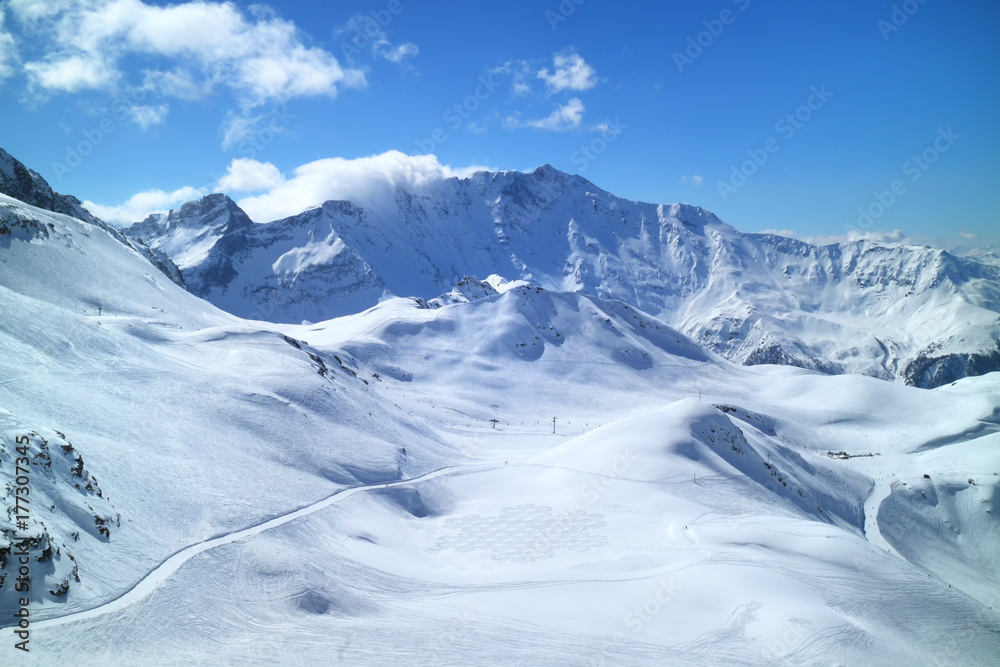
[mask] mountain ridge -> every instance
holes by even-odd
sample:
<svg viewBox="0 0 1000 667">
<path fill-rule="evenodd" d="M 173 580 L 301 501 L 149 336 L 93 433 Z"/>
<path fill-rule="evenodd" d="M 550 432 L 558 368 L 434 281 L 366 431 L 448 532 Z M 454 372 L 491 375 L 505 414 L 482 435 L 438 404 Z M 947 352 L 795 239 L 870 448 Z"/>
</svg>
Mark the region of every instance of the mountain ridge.
<svg viewBox="0 0 1000 667">
<path fill-rule="evenodd" d="M 779 363 L 830 373 L 860 373 L 930 387 L 1000 368 L 1000 268 L 925 246 L 857 240 L 819 246 L 785 236 L 741 233 L 706 209 L 688 204 L 652 204 L 621 199 L 579 176 L 566 174 L 546 165 L 531 172 L 478 172 L 466 178 L 448 178 L 413 191 L 401 188 L 363 201 L 329 201 L 294 216 L 262 224 L 248 224 L 234 201 L 218 194 L 130 227 L 127 232 L 179 259 L 192 292 L 239 316 L 286 322 L 319 321 L 364 310 L 388 294 L 429 299 L 448 292 L 466 276 L 503 278 L 625 301 L 651 313 L 721 355 L 741 364 Z M 225 215 L 201 220 L 191 215 L 206 206 Z M 188 232 L 169 226 L 182 218 Z M 943 304 L 948 318 L 931 314 Z M 191 245 L 178 241 L 186 235 L 197 237 Z"/>
<path fill-rule="evenodd" d="M 57 193 L 41 175 L 27 167 L 0 147 L 0 193 L 26 204 L 45 210 L 70 216 L 100 228 L 120 242 L 143 256 L 160 271 L 178 285 L 183 286 L 183 279 L 179 270 L 165 253 L 151 248 L 138 236 L 129 236 L 90 213 L 75 196 Z"/>
</svg>

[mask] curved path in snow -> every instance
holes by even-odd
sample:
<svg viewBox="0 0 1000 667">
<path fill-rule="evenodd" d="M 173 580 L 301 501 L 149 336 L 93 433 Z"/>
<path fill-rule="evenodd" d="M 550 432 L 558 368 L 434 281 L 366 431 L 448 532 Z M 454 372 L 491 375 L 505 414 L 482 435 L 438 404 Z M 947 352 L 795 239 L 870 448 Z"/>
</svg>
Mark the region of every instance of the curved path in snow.
<svg viewBox="0 0 1000 667">
<path fill-rule="evenodd" d="M 898 556 L 900 555 L 882 535 L 878 524 L 878 514 L 881 503 L 892 493 L 892 483 L 875 479 L 875 484 L 864 504 L 865 517 L 864 530 L 865 537 L 873 546 Z"/>
<path fill-rule="evenodd" d="M 470 472 L 489 467 L 489 464 L 462 466 L 449 466 L 409 479 L 346 488 L 312 504 L 271 519 L 259 524 L 188 546 L 175 553 L 150 572 L 129 590 L 118 597 L 94 608 L 32 623 L 32 629 L 43 629 L 91 619 L 107 614 L 117 612 L 137 603 L 149 595 L 160 585 L 180 569 L 182 565 L 195 556 L 211 549 L 253 536 L 322 510 L 354 494 L 368 490 L 398 487 L 432 479 L 445 475 L 463 472 Z"/>
</svg>

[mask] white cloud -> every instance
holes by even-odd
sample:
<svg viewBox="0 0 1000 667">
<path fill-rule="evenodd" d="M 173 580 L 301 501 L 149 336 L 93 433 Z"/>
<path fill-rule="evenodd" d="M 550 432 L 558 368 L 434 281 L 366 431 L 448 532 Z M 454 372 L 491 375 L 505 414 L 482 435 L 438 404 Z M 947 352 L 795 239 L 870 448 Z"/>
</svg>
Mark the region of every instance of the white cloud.
<svg viewBox="0 0 1000 667">
<path fill-rule="evenodd" d="M 118 81 L 121 75 L 118 71 L 112 68 L 101 58 L 85 54 L 69 56 L 25 63 L 24 69 L 33 85 L 45 89 L 72 93 L 90 89 L 108 88 Z"/>
<path fill-rule="evenodd" d="M 214 189 L 232 193 L 264 191 L 256 195 L 243 198 L 237 202 L 255 222 L 268 222 L 294 215 L 330 200 L 348 200 L 360 206 L 377 207 L 391 203 L 396 188 L 405 188 L 412 192 L 425 191 L 452 177 L 465 178 L 476 172 L 490 168 L 481 166 L 455 168 L 440 164 L 434 155 L 409 156 L 398 151 L 390 151 L 385 153 L 357 159 L 332 158 L 319 160 L 297 167 L 287 180 L 273 164 L 242 158 L 234 159 Z M 112 224 L 123 225 L 142 220 L 152 213 L 164 212 L 210 193 L 209 189 L 186 187 L 170 192 L 155 190 L 138 193 L 119 206 L 105 206 L 88 201 L 83 204 L 97 216 Z"/>
<path fill-rule="evenodd" d="M 128 115 L 144 131 L 153 126 L 160 124 L 164 122 L 169 112 L 169 107 L 166 105 L 158 105 L 154 107 L 142 105 L 133 105 L 128 108 Z"/>
<path fill-rule="evenodd" d="M 257 192 L 274 188 L 281 184 L 284 180 L 278 168 L 270 163 L 263 163 L 249 158 L 237 158 L 232 161 L 226 173 L 219 182 L 216 188 L 224 192 Z"/>
<path fill-rule="evenodd" d="M 414 43 L 406 43 L 394 45 L 390 42 L 383 26 L 370 16 L 358 13 L 352 16 L 347 22 L 336 31 L 338 37 L 343 40 L 342 51 L 347 58 L 368 49 L 373 57 L 381 58 L 400 65 L 406 58 L 416 56 L 419 52 L 419 48 Z"/>
<path fill-rule="evenodd" d="M 203 188 L 184 187 L 172 192 L 166 192 L 162 190 L 154 190 L 138 193 L 122 204 L 117 206 L 107 206 L 84 200 L 84 206 L 96 216 L 111 224 L 120 225 L 125 225 L 143 220 L 151 214 L 156 213 L 164 213 L 185 203 L 205 196 L 208 192 Z"/>
<path fill-rule="evenodd" d="M 581 124 L 585 107 L 579 98 L 573 98 L 566 104 L 557 108 L 551 115 L 545 118 L 521 123 L 515 118 L 508 119 L 507 127 L 529 127 L 549 131 L 563 131 L 578 128 Z"/>
<path fill-rule="evenodd" d="M 690 176 L 686 175 L 682 176 L 681 183 L 685 185 L 693 185 L 697 187 L 701 186 L 703 184 L 704 180 L 702 175 L 695 174 Z"/>
<path fill-rule="evenodd" d="M 614 123 L 610 123 L 606 121 L 590 128 L 593 132 L 599 132 L 605 135 L 609 138 L 618 136 L 622 133 L 623 129 L 622 127 L 618 127 L 617 117 Z"/>
<path fill-rule="evenodd" d="M 419 49 L 415 44 L 409 43 L 405 43 L 394 47 L 389 46 L 380 50 L 379 54 L 387 60 L 398 64 L 402 62 L 406 57 L 415 56 L 419 53 Z"/>
<path fill-rule="evenodd" d="M 863 232 L 852 230 L 848 231 L 846 239 L 850 242 L 861 240 L 866 240 L 881 243 L 898 243 L 907 241 L 907 235 L 900 229 L 896 229 L 889 232 L 885 232 L 874 230 L 870 230 Z"/>
<path fill-rule="evenodd" d="M 565 90 L 582 91 L 588 90 L 596 86 L 597 82 L 596 72 L 577 52 L 570 51 L 554 55 L 554 71 L 550 74 L 548 69 L 542 69 L 537 73 L 537 77 L 545 81 L 550 91 L 554 93 Z"/>
<path fill-rule="evenodd" d="M 357 159 L 331 158 L 308 163 L 295 169 L 292 177 L 281 181 L 265 193 L 241 199 L 238 203 L 252 219 L 258 222 L 266 222 L 290 216 L 330 200 L 349 200 L 361 206 L 391 198 L 396 186 L 419 192 L 434 185 L 449 177 L 465 177 L 486 167 L 472 167 L 456 169 L 440 164 L 434 155 L 409 156 L 398 151 L 390 151 L 385 153 Z"/>
<path fill-rule="evenodd" d="M 968 239 L 972 239 L 977 238 L 975 234 L 968 230 L 960 230 L 959 235 L 963 238 Z"/>
<path fill-rule="evenodd" d="M 188 98 L 222 85 L 236 92 L 245 106 L 255 106 L 271 100 L 285 100 L 300 96 L 335 95 L 341 86 L 364 86 L 364 74 L 356 69 L 343 69 L 335 57 L 323 49 L 304 45 L 294 24 L 262 11 L 248 18 L 234 3 L 199 0 L 164 7 L 145 4 L 140 0 L 68 0 L 47 3 L 47 10 L 31 0 L 12 0 L 9 10 L 23 22 L 33 21 L 42 34 L 36 42 L 46 47 L 45 55 L 24 65 L 32 85 L 41 91 L 60 92 L 110 88 L 123 77 L 122 62 L 129 56 L 164 59 L 174 68 L 166 75 L 152 67 L 152 79 L 172 83 L 160 92 Z"/>
</svg>

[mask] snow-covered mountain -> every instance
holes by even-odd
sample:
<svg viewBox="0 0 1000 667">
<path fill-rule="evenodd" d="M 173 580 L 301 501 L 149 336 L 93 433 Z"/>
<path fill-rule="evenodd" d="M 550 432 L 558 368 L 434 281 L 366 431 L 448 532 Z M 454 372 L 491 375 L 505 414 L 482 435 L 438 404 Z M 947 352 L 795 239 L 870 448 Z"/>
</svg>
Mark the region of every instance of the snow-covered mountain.
<svg viewBox="0 0 1000 667">
<path fill-rule="evenodd" d="M 234 203 L 218 194 L 135 225 L 128 231 L 177 261 L 192 292 L 239 316 L 279 322 L 319 321 L 360 311 L 387 294 L 429 298 L 448 290 L 465 276 L 525 280 L 548 289 L 576 291 L 621 300 L 646 310 L 725 357 L 742 364 L 778 363 L 836 373 L 859 373 L 929 387 L 1000 369 L 1000 267 L 922 246 L 864 241 L 819 246 L 770 234 L 743 234 L 702 208 L 681 204 L 653 205 L 619 199 L 583 179 L 545 166 L 533 172 L 480 172 L 467 179 L 447 179 L 415 191 L 395 190 L 391 196 L 356 202 L 332 201 L 293 217 L 264 224 L 251 224 Z"/>
<path fill-rule="evenodd" d="M 43 210 L 67 215 L 100 228 L 128 247 L 146 257 L 156 268 L 177 284 L 184 285 L 179 269 L 164 252 L 151 249 L 138 237 L 129 237 L 92 215 L 75 196 L 56 193 L 45 179 L 0 148 L 0 193 L 21 202 Z M 13 226 L 29 234 L 42 237 L 47 236 L 49 232 L 41 222 L 28 216 L 12 216 L 7 214 L 0 221 L 0 235 L 10 234 Z"/>
<path fill-rule="evenodd" d="M 1 514 L 3 664 L 283 664 L 291 654 L 301 664 L 616 664 L 988 664 L 1000 648 L 997 501 L 1000 373 L 929 391 L 859 376 L 829 376 L 782 366 L 741 367 L 725 361 L 636 305 L 574 290 L 549 290 L 527 281 L 465 279 L 436 299 L 391 298 L 362 313 L 306 326 L 240 320 L 183 290 L 105 228 L 0 196 L 0 313 L 0 466 L 6 508 L 14 506 L 19 441 L 27 439 L 32 503 L 26 528 Z M 14 556 L 29 537 L 31 654 L 16 650 L 10 629 L 22 595 L 12 591 Z"/>
<path fill-rule="evenodd" d="M 27 167 L 0 147 L 0 192 L 20 201 L 42 209 L 68 215 L 95 224 L 99 224 L 97 219 L 88 211 L 76 197 L 56 193 L 47 182 L 36 172 Z"/>
</svg>

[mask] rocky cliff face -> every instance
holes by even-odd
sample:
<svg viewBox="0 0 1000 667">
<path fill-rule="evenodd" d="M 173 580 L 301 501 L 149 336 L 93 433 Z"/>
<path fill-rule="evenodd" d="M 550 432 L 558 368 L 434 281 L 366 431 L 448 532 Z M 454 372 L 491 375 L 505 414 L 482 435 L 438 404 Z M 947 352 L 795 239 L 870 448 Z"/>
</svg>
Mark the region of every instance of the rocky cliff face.
<svg viewBox="0 0 1000 667">
<path fill-rule="evenodd" d="M 46 181 L 36 172 L 28 168 L 5 151 L 0 147 L 0 192 L 28 204 L 47 210 L 68 215 L 95 224 L 100 221 L 85 209 L 76 197 L 56 193 Z"/>
</svg>

